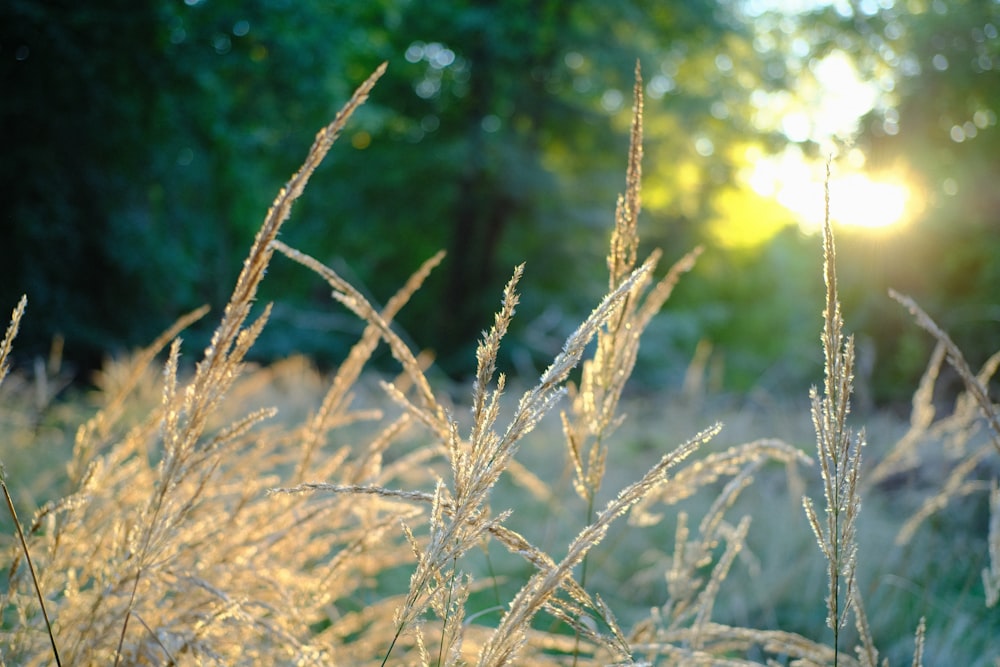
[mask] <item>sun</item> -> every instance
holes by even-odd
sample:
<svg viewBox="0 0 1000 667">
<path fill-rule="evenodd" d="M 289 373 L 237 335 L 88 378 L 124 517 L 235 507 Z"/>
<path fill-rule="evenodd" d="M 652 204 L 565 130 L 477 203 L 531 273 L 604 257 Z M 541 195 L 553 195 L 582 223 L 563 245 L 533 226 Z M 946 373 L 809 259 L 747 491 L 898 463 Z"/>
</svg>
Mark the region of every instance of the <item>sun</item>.
<svg viewBox="0 0 1000 667">
<path fill-rule="evenodd" d="M 916 204 L 911 190 L 902 175 L 890 172 L 868 174 L 857 161 L 847 160 L 843 168 L 834 163 L 830 184 L 830 217 L 833 224 L 873 230 L 884 230 L 902 225 L 912 218 Z M 826 166 L 818 161 L 809 161 L 796 149 L 774 157 L 757 158 L 747 178 L 750 186 L 760 195 L 773 198 L 793 214 L 803 231 L 812 232 L 821 227 L 825 217 L 825 188 Z"/>
<path fill-rule="evenodd" d="M 901 223 L 906 217 L 908 203 L 911 198 L 909 188 L 901 182 L 873 178 L 860 173 L 844 175 L 830 183 L 831 219 L 841 224 L 874 229 L 884 228 Z"/>
</svg>

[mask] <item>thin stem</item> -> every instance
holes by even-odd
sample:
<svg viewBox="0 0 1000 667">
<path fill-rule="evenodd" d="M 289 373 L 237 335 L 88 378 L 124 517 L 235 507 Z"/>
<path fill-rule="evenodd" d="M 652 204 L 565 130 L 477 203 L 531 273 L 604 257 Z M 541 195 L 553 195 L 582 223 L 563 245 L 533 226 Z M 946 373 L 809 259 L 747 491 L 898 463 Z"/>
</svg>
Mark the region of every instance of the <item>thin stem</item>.
<svg viewBox="0 0 1000 667">
<path fill-rule="evenodd" d="M 593 521 L 595 497 L 597 489 L 590 489 L 588 495 L 588 504 L 586 516 L 586 525 L 590 525 Z M 575 633 L 572 667 L 577 667 L 579 655 L 580 639 L 581 639 L 580 630 L 576 628 Z M 581 564 L 581 571 L 580 586 L 585 589 L 586 588 L 589 557 L 589 553 L 585 555 Z"/>
<path fill-rule="evenodd" d="M 447 596 L 444 607 L 445 616 L 442 620 L 442 630 L 439 645 L 439 652 L 437 664 L 440 667 L 443 663 L 446 638 L 446 632 L 448 625 L 448 618 L 451 612 L 452 596 L 456 577 L 457 557 L 453 559 Z"/>
<path fill-rule="evenodd" d="M 381 667 L 385 667 L 395 645 L 402 633 L 405 624 L 400 624 L 396 631 L 394 636 L 381 663 Z"/>
<path fill-rule="evenodd" d="M 124 642 L 127 633 L 127 629 L 134 605 L 137 589 L 142 573 L 141 563 L 137 571 L 135 581 L 131 593 L 116 652 L 115 658 L 114 667 L 118 666 L 120 661 Z"/>
<path fill-rule="evenodd" d="M 4 480 L 0 477 L 0 482 L 7 505 L 15 526 L 25 557 L 47 629 L 56 663 L 57 667 L 61 667 L 61 662 L 49 617 L 48 616 L 43 597 L 33 564 L 30 556 L 27 544 L 10 495 Z"/>
</svg>

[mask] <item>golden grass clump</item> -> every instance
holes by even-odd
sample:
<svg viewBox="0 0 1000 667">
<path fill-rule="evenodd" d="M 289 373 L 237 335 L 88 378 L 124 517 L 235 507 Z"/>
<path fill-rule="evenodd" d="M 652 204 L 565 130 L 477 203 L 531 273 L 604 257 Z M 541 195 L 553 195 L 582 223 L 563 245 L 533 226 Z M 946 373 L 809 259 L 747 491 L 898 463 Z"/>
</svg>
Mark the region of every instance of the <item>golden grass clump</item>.
<svg viewBox="0 0 1000 667">
<path fill-rule="evenodd" d="M 826 616 L 834 641 L 718 617 L 729 576 L 749 554 L 750 516 L 730 517 L 757 477 L 783 465 L 793 494 L 798 467 L 813 463 L 797 446 L 776 438 L 762 438 L 697 455 L 723 426 L 700 423 L 675 448 L 658 441 L 657 460 L 616 493 L 605 492 L 607 470 L 627 465 L 620 407 L 644 331 L 702 250 L 696 248 L 655 279 L 660 250 L 638 263 L 642 134 L 642 84 L 638 69 L 625 191 L 618 201 L 608 257 L 608 293 L 568 338 L 548 368 L 513 402 L 497 356 L 518 305 L 524 265 L 515 268 L 492 324 L 477 347 L 468 418 L 461 418 L 425 374 L 427 361 L 394 330 L 393 320 L 444 256 L 431 257 L 382 308 L 327 266 L 276 238 L 282 224 L 333 141 L 384 70 L 382 66 L 361 86 L 329 126 L 320 131 L 302 167 L 278 194 L 250 250 L 212 341 L 190 373 L 183 370 L 181 332 L 205 310 L 190 313 L 148 347 L 104 370 L 100 409 L 78 428 L 67 470 L 68 494 L 41 507 L 22 532 L 7 494 L 20 541 L 9 543 L 8 585 L 0 597 L 0 665 L 135 665 L 412 665 L 877 665 L 878 655 L 858 586 L 860 497 L 912 465 L 917 447 L 934 426 L 929 394 L 942 359 L 965 364 L 941 331 L 927 327 L 942 341 L 915 399 L 910 431 L 864 481 L 861 452 L 865 439 L 847 428 L 854 364 L 852 339 L 845 337 L 837 292 L 834 242 L 829 220 L 824 229 L 824 389 L 810 396 L 825 516 L 805 497 L 806 514 L 827 564 Z M 244 361 L 271 312 L 267 304 L 253 316 L 255 294 L 275 251 L 313 271 L 330 286 L 333 299 L 366 323 L 360 338 L 327 384 L 306 362 L 294 359 L 257 370 Z M 654 559 L 662 571 L 658 600 L 622 622 L 588 579 L 599 553 L 632 569 L 628 545 L 607 540 L 616 520 L 628 516 L 629 530 L 662 531 Z M 560 404 L 569 498 L 518 460 L 528 446 L 546 447 L 559 438 L 542 420 Z M 969 386 L 954 432 L 969 433 L 973 406 L 996 428 L 996 413 L 984 390 L 997 361 L 977 375 L 958 370 Z M 989 605 L 995 605 L 1000 587 L 1000 493 L 994 480 L 990 497 L 989 566 L 981 573 Z M 942 498 L 978 490 L 968 462 L 983 459 L 965 439 Z M 539 520 L 503 490 L 510 485 L 536 493 L 563 530 L 555 536 L 538 533 Z M 379 344 L 385 344 L 401 369 L 398 377 L 375 384 L 363 370 Z M 301 420 L 268 405 L 284 401 L 280 387 L 309 387 L 308 412 Z M 0 381 L 25 307 L 22 300 L 0 346 Z M 856 658 L 840 648 L 849 615 L 857 632 Z M 928 630 L 919 622 L 913 664 L 922 664 Z M 711 496 L 703 506 L 689 504 L 698 495 Z M 167 349 L 162 371 L 153 362 Z"/>
<path fill-rule="evenodd" d="M 329 551 L 329 545 L 286 545 L 331 508 L 305 508 L 263 497 L 264 479 L 246 480 L 253 460 L 265 472 L 292 459 L 259 433 L 259 427 L 274 411 L 257 409 L 226 423 L 219 418 L 223 401 L 241 375 L 244 357 L 265 324 L 269 307 L 247 326 L 256 291 L 272 253 L 271 243 L 309 178 L 354 109 L 362 103 L 383 68 L 379 69 L 357 92 L 331 124 L 320 132 L 304 165 L 279 194 L 257 236 L 220 323 L 191 380 L 181 385 L 178 374 L 181 345 L 176 333 L 203 312 L 193 313 L 137 357 L 131 373 L 101 411 L 78 431 L 70 477 L 77 489 L 68 497 L 40 509 L 28 532 L 36 536 L 31 550 L 42 562 L 39 589 L 57 592 L 55 638 L 68 664 L 161 664 L 189 659 L 227 664 L 226 654 L 265 661 L 274 652 L 296 660 L 323 654 L 307 637 L 315 602 L 298 604 L 305 590 L 294 573 Z M 122 406 L 154 357 L 172 339 L 163 375 L 161 402 L 135 423 L 122 423 Z M 23 656 L 24 664 L 45 664 L 47 656 L 32 648 L 37 639 L 17 586 L 18 560 L 13 559 L 5 601 L 25 615 L 18 630 L 8 634 L 10 657 Z M 352 539 L 350 529 L 339 539 Z"/>
</svg>

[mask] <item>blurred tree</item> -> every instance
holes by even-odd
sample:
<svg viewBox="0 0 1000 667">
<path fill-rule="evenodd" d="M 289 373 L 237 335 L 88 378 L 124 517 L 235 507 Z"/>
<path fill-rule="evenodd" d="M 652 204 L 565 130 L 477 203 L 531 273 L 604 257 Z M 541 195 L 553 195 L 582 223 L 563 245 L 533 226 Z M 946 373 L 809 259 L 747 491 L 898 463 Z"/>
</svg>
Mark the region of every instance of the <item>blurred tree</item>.
<svg viewBox="0 0 1000 667">
<path fill-rule="evenodd" d="M 704 88 L 716 70 L 715 54 L 728 41 L 741 41 L 743 28 L 729 7 L 713 2 L 494 2 L 480 0 L 444 3 L 421 1 L 398 4 L 379 57 L 391 61 L 390 72 L 373 96 L 384 108 L 380 123 L 356 132 L 352 141 L 365 155 L 333 157 L 337 193 L 326 213 L 337 218 L 362 218 L 366 223 L 323 237 L 309 238 L 310 248 L 371 263 L 357 267 L 363 280 L 384 294 L 385 274 L 394 282 L 422 256 L 444 246 L 450 253 L 443 273 L 402 321 L 421 344 L 434 347 L 441 364 L 452 373 L 469 370 L 475 338 L 490 319 L 501 288 L 515 263 L 528 259 L 524 309 L 532 317 L 544 311 L 534 300 L 560 290 L 562 302 L 581 309 L 599 295 L 605 284 L 599 276 L 616 193 L 622 187 L 634 65 L 637 59 L 645 61 L 658 105 L 647 114 L 651 140 L 647 148 L 666 160 L 659 173 L 670 173 L 672 145 L 699 175 L 713 167 L 716 176 L 695 193 L 675 179 L 662 181 L 657 209 L 663 218 L 681 196 L 704 203 L 730 172 L 723 146 L 711 160 L 691 149 L 690 133 L 702 123 L 694 115 L 719 93 Z M 658 70 L 665 58 L 673 61 L 670 77 L 685 76 L 702 88 L 686 90 Z M 372 249 L 372 235 L 397 241 Z M 686 250 L 695 233 L 688 229 L 682 245 L 675 254 Z M 736 82 L 720 81 L 720 87 L 735 88 Z"/>
<path fill-rule="evenodd" d="M 522 358 L 550 355 L 571 323 L 604 290 L 603 256 L 616 193 L 622 189 L 634 63 L 643 62 L 647 110 L 643 237 L 647 246 L 664 246 L 668 262 L 700 241 L 710 249 L 675 299 L 682 312 L 648 354 L 677 365 L 687 360 L 701 336 L 715 343 L 733 387 L 746 388 L 766 375 L 777 389 L 800 381 L 799 362 L 816 343 L 810 325 L 819 288 L 817 245 L 790 230 L 763 244 L 789 217 L 748 189 L 741 174 L 759 157 L 801 138 L 766 123 L 827 53 L 849 53 L 883 93 L 862 127 L 861 146 L 873 165 L 906 162 L 926 195 L 927 212 L 912 234 L 872 240 L 844 234 L 845 293 L 881 357 L 896 368 L 890 382 L 914 372 L 919 363 L 892 358 L 904 320 L 886 316 L 884 285 L 912 292 L 976 353 L 994 346 L 997 235 L 983 233 L 996 225 L 996 114 L 997 4 L 977 2 L 817 3 L 815 11 L 793 16 L 767 10 L 768 2 L 621 0 L 542 1 L 318 0 L 192 0 L 150 3 L 13 0 L 0 6 L 0 128 L 9 140 L 1 167 L 0 305 L 12 306 L 25 290 L 32 301 L 19 350 L 40 352 L 56 331 L 68 335 L 68 355 L 91 365 L 105 350 L 144 343 L 182 311 L 205 302 L 222 306 L 245 249 L 276 189 L 297 166 L 313 134 L 379 61 L 391 67 L 299 204 L 285 238 L 348 274 L 377 300 L 384 299 L 425 258 L 443 246 L 450 257 L 400 320 L 417 345 L 434 348 L 443 368 L 457 376 L 472 367 L 474 338 L 486 326 L 512 265 L 528 260 L 522 307 Z M 336 361 L 354 329 L 332 309 L 323 286 L 289 263 L 276 262 L 262 297 L 280 301 L 259 353 L 269 357 L 301 350 Z M 955 296 L 970 300 L 968 309 L 949 307 Z"/>
<path fill-rule="evenodd" d="M 712 191 L 731 177 L 724 141 L 702 125 L 726 126 L 741 113 L 716 99 L 746 85 L 735 76 L 753 69 L 720 51 L 735 48 L 746 54 L 745 28 L 731 6 L 710 2 L 439 2 L 390 0 L 364 2 L 190 0 L 136 5 L 115 0 L 80 3 L 15 0 L 0 8 L 0 81 L 6 93 L 0 114 L 5 136 L 13 138 L 5 155 L 0 301 L 13 303 L 26 290 L 33 306 L 19 350 L 36 351 L 58 330 L 67 333 L 69 354 L 89 363 L 110 347 L 143 343 L 181 311 L 204 302 L 222 305 L 242 253 L 278 185 L 292 172 L 316 129 L 378 61 L 390 60 L 390 72 L 352 126 L 348 137 L 302 202 L 287 237 L 327 261 L 349 263 L 356 279 L 382 299 L 425 257 L 442 246 L 451 251 L 446 272 L 421 296 L 405 323 L 420 345 L 436 347 L 446 369 L 458 373 L 473 362 L 469 349 L 493 310 L 499 289 L 514 263 L 534 259 L 531 295 L 569 287 L 577 304 L 589 303 L 602 289 L 601 262 L 615 194 L 621 187 L 633 65 L 637 58 L 648 62 L 650 95 L 663 105 L 649 111 L 651 147 L 666 158 L 650 209 L 660 217 L 689 220 L 674 236 L 684 251 L 698 233 L 690 222 L 706 208 Z M 294 300 L 273 319 L 279 334 L 262 347 L 270 355 L 327 343 L 302 344 L 302 324 L 315 321 L 316 308 Z M 277 265 L 266 296 L 308 277 Z M 676 158 L 683 163 L 676 176 L 668 165 Z M 712 107 L 706 123 L 696 116 Z"/>
<path fill-rule="evenodd" d="M 31 310 L 18 346 L 22 353 L 42 350 L 56 332 L 67 335 L 67 355 L 89 367 L 108 349 L 145 343 L 184 310 L 201 303 L 223 304 L 237 265 L 277 186 L 296 165 L 309 138 L 349 86 L 326 39 L 339 44 L 337 17 L 320 10 L 321 3 L 226 2 L 142 3 L 108 0 L 90 3 L 14 1 L 0 6 L 0 124 L 7 141 L 0 180 L 3 184 L 0 301 L 7 303 L 27 291 Z M 322 97 L 327 104 L 309 105 L 314 97 Z"/>
<path fill-rule="evenodd" d="M 831 91 L 841 104 L 803 127 L 788 94 L 775 87 L 774 94 L 758 94 L 757 112 L 806 155 L 822 161 L 837 143 L 840 154 L 863 160 L 866 171 L 905 175 L 913 192 L 910 225 L 875 233 L 843 227 L 838 233 L 841 286 L 848 322 L 875 354 L 875 397 L 882 400 L 905 400 L 926 362 L 932 343 L 886 295 L 887 286 L 910 293 L 934 314 L 977 364 L 1000 346 L 996 285 L 1000 283 L 1000 235 L 1000 197 L 994 184 L 1000 174 L 997 115 L 1000 104 L 1000 38 L 1000 6 L 996 2 L 925 0 L 890 2 L 839 0 L 804 4 L 805 10 L 789 14 L 778 1 L 756 0 L 743 6 L 752 26 L 755 54 L 770 62 L 762 67 L 786 83 L 804 103 L 823 94 L 820 73 L 829 57 L 849 58 L 865 82 L 873 85 L 873 104 L 856 129 L 849 126 L 857 102 L 845 91 Z M 840 123 L 839 128 L 818 139 L 818 123 Z M 832 110 L 845 118 L 829 117 Z"/>
<path fill-rule="evenodd" d="M 0 201 L 0 268 L 0 300 L 5 310 L 25 291 L 29 293 L 31 313 L 18 347 L 44 347 L 53 333 L 61 330 L 72 335 L 73 342 L 95 353 L 106 340 L 107 331 L 128 331 L 131 308 L 155 293 L 152 272 L 139 271 L 142 256 L 151 248 L 137 228 L 142 222 L 131 218 L 142 192 L 128 175 L 143 172 L 146 156 L 137 148 L 156 135 L 147 104 L 159 66 L 146 45 L 156 40 L 156 11 L 124 2 L 105 2 L 102 7 L 82 8 L 73 2 L 10 2 L 0 8 L 0 77 L 0 125 L 5 144 L 0 176 L 4 191 Z M 141 70 L 150 77 L 133 76 Z"/>
<path fill-rule="evenodd" d="M 910 0 L 896 3 L 839 2 L 801 20 L 812 54 L 835 48 L 853 54 L 860 70 L 879 85 L 882 96 L 862 124 L 859 144 L 872 170 L 893 169 L 906 172 L 921 210 L 908 228 L 874 241 L 870 236 L 846 237 L 842 257 L 850 269 L 845 274 L 858 323 L 875 341 L 880 372 L 876 377 L 880 396 L 900 398 L 922 369 L 933 342 L 909 323 L 909 315 L 887 300 L 886 286 L 911 294 L 948 329 L 975 365 L 1000 347 L 1000 302 L 996 288 L 1000 283 L 1000 193 L 994 184 L 1000 179 L 1000 137 L 996 118 L 1000 105 L 1000 3 L 975 0 Z"/>
<path fill-rule="evenodd" d="M 1000 348 L 1000 262 L 1000 192 L 995 185 L 1000 179 L 1000 131 L 997 126 L 997 114 L 1000 109 L 1000 3 L 969 0 L 953 2 L 934 1 L 909 1 L 905 6 L 862 15 L 864 27 L 884 66 L 894 68 L 888 105 L 869 115 L 864 138 L 876 164 L 906 163 L 927 206 L 902 257 L 890 262 L 889 285 L 912 295 L 949 331 L 975 366 Z M 890 358 L 896 341 L 882 338 L 881 351 Z M 892 359 L 897 367 L 907 369 L 907 359 Z M 922 349 L 928 350 L 932 342 L 919 335 Z"/>
</svg>

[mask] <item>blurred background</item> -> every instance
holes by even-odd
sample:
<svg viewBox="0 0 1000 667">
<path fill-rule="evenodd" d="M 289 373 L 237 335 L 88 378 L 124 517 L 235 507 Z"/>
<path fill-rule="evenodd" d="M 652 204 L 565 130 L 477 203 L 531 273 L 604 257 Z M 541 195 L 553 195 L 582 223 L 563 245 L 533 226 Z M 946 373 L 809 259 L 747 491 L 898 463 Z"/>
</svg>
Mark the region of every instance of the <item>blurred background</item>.
<svg viewBox="0 0 1000 667">
<path fill-rule="evenodd" d="M 926 362 L 932 342 L 886 294 L 887 286 L 911 295 L 949 331 L 975 367 L 1000 346 L 1000 3 L 993 0 L 596 0 L 562 1 L 314 0 L 5 0 L 0 6 L 0 306 L 6 314 L 26 292 L 30 303 L 15 350 L 20 360 L 47 354 L 54 339 L 82 381 L 108 355 L 147 343 L 183 313 L 207 302 L 214 310 L 185 340 L 189 360 L 205 344 L 270 202 L 304 157 L 314 135 L 380 62 L 390 67 L 298 202 L 281 238 L 333 267 L 381 303 L 429 256 L 443 247 L 449 256 L 401 316 L 398 324 L 415 346 L 433 350 L 439 372 L 460 379 L 473 370 L 475 339 L 489 325 L 514 264 L 527 262 L 522 301 L 503 364 L 517 373 L 543 368 L 607 288 L 605 256 L 617 194 L 623 190 L 634 65 L 642 65 L 645 99 L 644 210 L 639 224 L 645 250 L 664 248 L 663 270 L 698 243 L 707 249 L 651 329 L 636 373 L 640 388 L 680 387 L 694 359 L 702 384 L 713 391 L 797 392 L 821 378 L 822 254 L 816 226 L 823 220 L 825 156 L 833 155 L 831 190 L 847 328 L 858 336 L 861 400 L 881 405 L 907 400 Z M 262 362 L 302 351 L 323 364 L 336 364 L 361 330 L 316 276 L 276 256 L 260 299 L 276 301 L 272 322 L 255 351 Z"/>
</svg>

